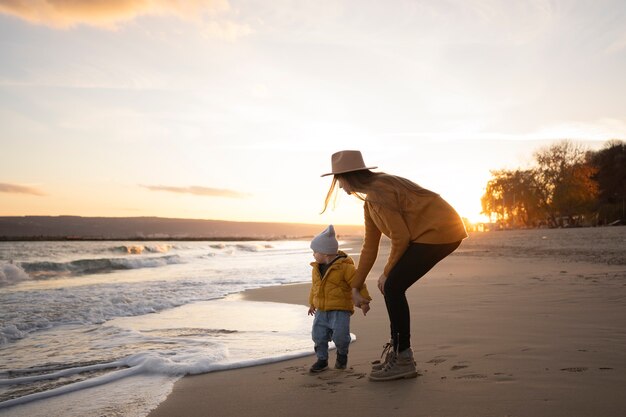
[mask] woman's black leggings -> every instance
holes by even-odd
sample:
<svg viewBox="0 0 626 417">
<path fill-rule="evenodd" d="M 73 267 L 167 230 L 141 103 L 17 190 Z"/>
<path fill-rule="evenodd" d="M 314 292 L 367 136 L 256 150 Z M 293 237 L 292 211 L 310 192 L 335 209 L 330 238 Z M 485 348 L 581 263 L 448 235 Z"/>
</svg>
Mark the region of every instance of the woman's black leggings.
<svg viewBox="0 0 626 417">
<path fill-rule="evenodd" d="M 410 313 L 406 295 L 406 290 L 428 272 L 436 264 L 454 251 L 462 243 L 458 242 L 443 244 L 429 244 L 411 243 L 403 255 L 390 272 L 384 286 L 384 297 L 390 321 L 391 337 L 396 352 L 402 351 L 410 347 Z"/>
</svg>

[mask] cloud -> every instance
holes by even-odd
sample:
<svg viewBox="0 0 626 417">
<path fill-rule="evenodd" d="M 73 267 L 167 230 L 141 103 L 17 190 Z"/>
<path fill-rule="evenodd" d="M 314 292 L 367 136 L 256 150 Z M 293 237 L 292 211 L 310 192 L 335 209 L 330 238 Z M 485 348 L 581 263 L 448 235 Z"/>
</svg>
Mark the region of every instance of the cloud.
<svg viewBox="0 0 626 417">
<path fill-rule="evenodd" d="M 0 13 L 14 16 L 32 23 L 58 28 L 69 28 L 79 25 L 86 25 L 107 28 L 115 28 L 118 23 L 129 21 L 141 16 L 174 16 L 187 20 L 198 20 L 204 15 L 209 15 L 228 11 L 230 8 L 228 0 L 187 0 L 183 1 L 161 0 L 0 0 Z"/>
<path fill-rule="evenodd" d="M 231 21 L 218 21 L 217 20 L 206 22 L 203 26 L 202 33 L 207 37 L 212 38 L 216 38 L 229 41 L 233 41 L 248 35 L 254 32 L 252 28 L 245 24 L 241 24 Z"/>
<path fill-rule="evenodd" d="M 4 183 L 0 183 L 0 192 L 4 193 L 21 194 L 27 194 L 39 196 L 44 196 L 45 194 L 36 188 L 25 186 L 13 184 Z"/>
<path fill-rule="evenodd" d="M 164 186 L 160 185 L 156 186 L 144 185 L 143 187 L 153 191 L 163 191 L 177 193 L 198 195 L 201 196 L 235 198 L 246 198 L 251 195 L 248 194 L 226 189 L 220 189 L 197 186 L 182 187 Z"/>
<path fill-rule="evenodd" d="M 612 41 L 610 45 L 604 50 L 608 54 L 614 54 L 621 53 L 625 48 L 626 50 L 626 32 L 619 37 Z"/>
</svg>

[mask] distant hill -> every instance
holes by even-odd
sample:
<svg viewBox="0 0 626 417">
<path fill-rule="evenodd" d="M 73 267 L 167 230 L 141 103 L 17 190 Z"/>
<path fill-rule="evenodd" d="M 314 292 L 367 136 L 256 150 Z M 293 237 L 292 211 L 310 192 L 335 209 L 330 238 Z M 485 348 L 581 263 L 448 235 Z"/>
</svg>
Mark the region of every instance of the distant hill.
<svg viewBox="0 0 626 417">
<path fill-rule="evenodd" d="M 301 238 L 313 236 L 325 229 L 323 225 L 287 223 L 241 222 L 210 220 L 149 217 L 133 217 L 121 218 L 66 216 L 16 216 L 14 217 L 0 217 L 0 240 L 20 240 L 93 239 L 154 240 L 177 239 L 268 239 Z M 345 225 L 336 225 L 337 234 L 347 236 L 362 236 L 363 226 Z"/>
</svg>

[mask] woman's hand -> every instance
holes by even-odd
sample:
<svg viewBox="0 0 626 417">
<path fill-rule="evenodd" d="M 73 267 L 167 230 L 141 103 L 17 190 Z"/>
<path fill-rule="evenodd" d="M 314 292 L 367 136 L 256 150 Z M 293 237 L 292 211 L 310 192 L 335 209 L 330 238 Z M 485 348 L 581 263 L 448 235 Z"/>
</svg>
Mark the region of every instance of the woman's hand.
<svg viewBox="0 0 626 417">
<path fill-rule="evenodd" d="M 359 289 L 353 288 L 352 291 L 352 298 L 354 305 L 358 308 L 362 308 L 360 307 L 364 304 L 369 304 L 369 300 L 362 296 L 360 293 Z"/>
<path fill-rule="evenodd" d="M 378 280 L 378 287 L 381 293 L 384 295 L 384 289 L 385 283 L 388 277 L 383 274 L 381 274 Z"/>
<path fill-rule="evenodd" d="M 310 307 L 308 311 L 308 315 L 312 315 L 311 316 L 315 315 L 316 309 L 314 306 L 310 306 Z"/>
</svg>

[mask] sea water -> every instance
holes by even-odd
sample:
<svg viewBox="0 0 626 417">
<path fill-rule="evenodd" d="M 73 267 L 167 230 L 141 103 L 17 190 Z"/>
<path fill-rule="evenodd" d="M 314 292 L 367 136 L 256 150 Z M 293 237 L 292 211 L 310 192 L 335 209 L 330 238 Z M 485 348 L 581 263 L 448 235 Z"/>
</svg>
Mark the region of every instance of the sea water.
<svg viewBox="0 0 626 417">
<path fill-rule="evenodd" d="M 310 336 L 311 320 L 304 305 L 244 301 L 237 294 L 246 289 L 294 283 L 309 282 L 312 257 L 306 240 L 264 242 L 0 242 L 0 414 L 10 416 L 144 416 L 164 399 L 180 376 L 255 365 L 311 354 L 313 350 Z M 302 304 L 306 303 L 309 294 L 302 293 Z"/>
</svg>

